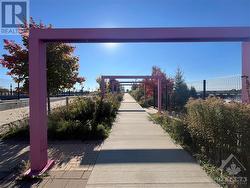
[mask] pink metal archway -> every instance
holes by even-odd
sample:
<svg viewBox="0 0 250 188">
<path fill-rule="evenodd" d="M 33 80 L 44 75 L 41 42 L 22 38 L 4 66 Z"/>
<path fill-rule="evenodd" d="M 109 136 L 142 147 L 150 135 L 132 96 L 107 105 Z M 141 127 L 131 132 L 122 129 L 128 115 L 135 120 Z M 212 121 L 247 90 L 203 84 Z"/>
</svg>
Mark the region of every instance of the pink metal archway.
<svg viewBox="0 0 250 188">
<path fill-rule="evenodd" d="M 47 123 L 46 100 L 47 91 L 46 70 L 46 42 L 83 42 L 81 43 L 96 42 L 204 42 L 227 41 L 235 41 L 242 42 L 242 100 L 245 104 L 250 102 L 249 94 L 250 62 L 250 27 L 215 27 L 213 28 L 109 28 L 77 29 L 31 29 L 29 39 L 29 73 L 30 109 L 30 154 L 31 168 L 30 173 L 38 173 L 47 169 L 52 163 L 48 158 L 47 151 Z"/>
<path fill-rule="evenodd" d="M 131 76 L 132 75 L 128 76 L 117 76 L 111 75 L 113 76 L 109 75 L 110 76 L 106 75 L 105 76 L 101 76 L 101 92 L 103 97 L 105 93 L 105 79 L 113 80 L 118 79 L 157 79 L 158 96 L 158 110 L 159 114 L 161 111 L 162 97 L 161 92 L 162 94 L 162 87 L 161 83 L 162 81 L 161 77 L 149 76 L 144 76 L 146 75 L 141 76 L 137 75 Z M 113 90 L 113 85 L 112 87 L 112 92 Z"/>
<path fill-rule="evenodd" d="M 109 80 L 110 83 L 111 81 L 111 91 L 113 94 L 114 90 L 114 86 L 119 87 L 120 86 L 124 86 L 125 85 L 130 86 L 134 84 L 145 83 L 142 81 L 120 81 L 113 79 Z M 104 93 L 102 90 L 102 97 L 104 94 Z M 115 81 L 113 84 L 112 81 Z M 102 87 L 100 88 L 102 89 Z"/>
<path fill-rule="evenodd" d="M 144 90 L 145 100 L 146 98 L 146 84 L 142 81 L 119 81 L 119 85 L 122 86 L 131 86 L 135 84 L 143 84 L 144 86 Z"/>
</svg>

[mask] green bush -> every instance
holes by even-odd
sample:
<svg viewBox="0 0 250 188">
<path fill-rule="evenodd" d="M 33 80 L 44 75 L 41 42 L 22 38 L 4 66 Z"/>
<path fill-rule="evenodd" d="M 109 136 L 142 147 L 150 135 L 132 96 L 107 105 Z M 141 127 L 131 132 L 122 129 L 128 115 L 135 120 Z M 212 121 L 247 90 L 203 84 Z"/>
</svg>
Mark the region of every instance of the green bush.
<svg viewBox="0 0 250 188">
<path fill-rule="evenodd" d="M 146 100 L 144 95 L 139 102 L 139 103 L 143 108 L 147 108 L 150 107 L 154 105 L 153 98 L 152 97 L 148 98 L 146 98 Z"/>
<path fill-rule="evenodd" d="M 250 153 L 250 105 L 247 105 L 239 103 L 232 103 L 226 104 L 222 99 L 214 98 L 209 98 L 205 100 L 190 100 L 186 106 L 187 110 L 187 116 L 186 120 L 188 125 L 189 132 L 191 133 L 192 137 L 198 144 L 195 145 L 199 150 L 205 152 L 209 157 L 215 161 L 219 161 L 223 158 L 231 153 L 237 154 L 243 157 L 244 153 Z M 204 147 L 205 151 L 202 150 Z"/>
<path fill-rule="evenodd" d="M 250 169 L 250 105 L 235 102 L 229 103 L 225 103 L 222 99 L 214 98 L 207 98 L 206 100 L 196 99 L 198 100 L 190 99 L 186 106 L 186 114 L 179 119 L 171 117 L 167 114 L 158 114 L 152 115 L 152 119 L 163 127 L 173 139 L 190 151 L 198 159 L 205 170 L 213 177 L 221 177 L 217 174 L 221 171 L 217 168 L 221 165 L 221 161 L 226 159 L 231 154 L 235 155 L 242 163 L 246 167 L 247 171 L 244 175 L 250 178 L 250 173 L 248 169 Z M 222 175 L 226 177 L 228 175 L 224 174 Z"/>
<path fill-rule="evenodd" d="M 222 99 L 214 98 L 209 98 L 205 100 L 189 100 L 186 106 L 187 109 L 186 122 L 188 125 L 188 131 L 189 131 L 193 141 L 193 149 L 198 153 L 206 157 L 209 161 L 218 166 L 221 164 L 221 160 L 226 159 L 231 153 L 235 155 L 243 164 L 248 170 L 250 167 L 250 110 L 250 105 L 239 103 L 234 102 L 230 103 L 225 103 Z M 249 170 L 248 175 L 249 177 Z"/>
<path fill-rule="evenodd" d="M 53 110 L 48 119 L 48 135 L 49 139 L 79 139 L 83 140 L 90 139 L 103 139 L 107 137 L 110 130 L 113 122 L 115 118 L 123 96 L 120 94 L 108 94 L 103 100 L 101 97 L 87 98 L 79 97 L 75 99 L 67 106 L 59 107 Z M 28 123 L 26 120 L 26 125 L 21 127 L 16 127 L 15 129 L 11 129 L 8 133 L 1 137 L 10 138 L 15 138 L 20 137 L 28 139 Z"/>
<path fill-rule="evenodd" d="M 83 98 L 79 97 L 72 102 L 68 107 L 61 107 L 56 110 L 51 114 L 49 119 L 48 134 L 49 138 L 54 139 L 101 139 L 106 138 L 114 120 L 120 104 L 120 102 L 122 99 L 122 95 L 118 94 L 108 94 L 103 100 L 99 97 L 95 97 L 94 99 L 88 98 Z"/>
<path fill-rule="evenodd" d="M 138 101 L 142 101 L 142 97 L 144 96 L 144 90 L 140 87 L 136 88 L 136 89 L 131 91 L 130 93 L 135 100 Z"/>
<path fill-rule="evenodd" d="M 117 94 L 117 99 L 120 103 L 123 99 L 123 94 Z"/>
<path fill-rule="evenodd" d="M 191 136 L 189 132 L 188 133 L 187 125 L 181 120 L 177 119 L 173 119 L 172 122 L 172 126 L 170 127 L 174 127 L 172 129 L 172 134 L 174 139 L 179 143 L 187 145 L 190 145 L 192 142 Z"/>
<path fill-rule="evenodd" d="M 166 114 L 153 114 L 152 117 L 155 122 L 161 125 L 166 132 L 168 132 L 171 137 L 177 142 L 183 145 L 190 144 L 191 144 L 191 137 L 188 131 L 187 126 L 182 120 L 174 118 L 171 118 L 168 114 L 164 113 Z"/>
<path fill-rule="evenodd" d="M 106 129 L 105 125 L 101 124 L 98 124 L 96 130 L 96 134 L 95 132 L 96 136 L 96 137 L 101 138 L 106 138 L 108 135 L 109 131 L 110 130 Z"/>
<path fill-rule="evenodd" d="M 140 87 L 136 88 L 137 89 L 131 91 L 130 93 L 135 100 L 144 108 L 146 108 L 150 107 L 154 105 L 153 97 L 147 97 L 145 100 L 145 96 L 144 91 L 141 87 Z"/>
</svg>

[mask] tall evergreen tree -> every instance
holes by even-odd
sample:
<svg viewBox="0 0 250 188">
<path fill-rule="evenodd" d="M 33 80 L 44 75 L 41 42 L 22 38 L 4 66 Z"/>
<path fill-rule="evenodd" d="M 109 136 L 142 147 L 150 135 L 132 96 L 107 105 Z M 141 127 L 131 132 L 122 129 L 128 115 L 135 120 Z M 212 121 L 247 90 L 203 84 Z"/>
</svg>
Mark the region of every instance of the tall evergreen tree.
<svg viewBox="0 0 250 188">
<path fill-rule="evenodd" d="M 189 98 L 189 90 L 186 83 L 184 79 L 182 70 L 179 67 L 176 72 L 175 78 L 174 81 L 174 91 L 175 109 L 178 111 L 182 111 Z"/>
</svg>

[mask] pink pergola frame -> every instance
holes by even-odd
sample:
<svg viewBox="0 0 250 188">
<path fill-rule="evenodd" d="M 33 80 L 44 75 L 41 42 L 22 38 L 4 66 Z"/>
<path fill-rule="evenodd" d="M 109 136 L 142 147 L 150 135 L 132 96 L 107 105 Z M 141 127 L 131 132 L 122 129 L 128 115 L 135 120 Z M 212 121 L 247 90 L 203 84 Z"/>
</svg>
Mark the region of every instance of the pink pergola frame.
<svg viewBox="0 0 250 188">
<path fill-rule="evenodd" d="M 101 76 L 101 89 L 102 97 L 104 97 L 105 93 L 105 79 L 113 80 L 118 79 L 157 79 L 158 98 L 158 104 L 162 104 L 162 97 L 161 93 L 162 89 L 161 83 L 162 81 L 161 77 L 143 75 L 131 75 L 127 76 L 123 75 L 124 76 L 118 75 L 120 76 L 116 75 L 104 75 L 106 76 Z M 118 83 L 126 83 L 132 85 L 130 84 L 137 83 L 144 83 L 141 81 L 123 81 Z M 161 110 L 161 105 L 158 105 L 158 111 L 160 114 Z M 112 84 L 111 86 L 112 94 L 114 90 L 114 86 Z M 144 84 L 144 90 L 146 89 Z"/>
<path fill-rule="evenodd" d="M 120 86 L 131 86 L 135 84 L 143 84 L 144 86 L 144 94 L 146 91 L 146 83 L 145 85 L 143 81 L 119 81 Z"/>
<path fill-rule="evenodd" d="M 119 84 L 134 84 L 145 83 L 143 81 L 119 81 Z"/>
<path fill-rule="evenodd" d="M 133 82 L 134 81 L 129 82 L 123 81 L 118 83 L 121 85 L 119 86 L 131 86 L 135 84 L 143 84 L 144 86 L 144 96 L 145 94 L 144 98 L 145 96 L 144 101 L 146 98 L 146 85 L 143 81 L 139 81 Z"/>
<path fill-rule="evenodd" d="M 94 28 L 72 29 L 39 29 L 35 28 L 30 30 L 29 43 L 29 75 L 30 109 L 30 117 L 29 121 L 30 131 L 30 157 L 31 167 L 29 174 L 41 173 L 52 165 L 53 161 L 48 160 L 47 147 L 47 122 L 46 99 L 47 92 L 46 67 L 46 42 L 74 42 L 89 43 L 112 42 L 184 42 L 232 42 L 242 42 L 242 100 L 245 104 L 250 102 L 248 85 L 250 76 L 250 27 L 211 27 L 209 28 Z"/>
</svg>

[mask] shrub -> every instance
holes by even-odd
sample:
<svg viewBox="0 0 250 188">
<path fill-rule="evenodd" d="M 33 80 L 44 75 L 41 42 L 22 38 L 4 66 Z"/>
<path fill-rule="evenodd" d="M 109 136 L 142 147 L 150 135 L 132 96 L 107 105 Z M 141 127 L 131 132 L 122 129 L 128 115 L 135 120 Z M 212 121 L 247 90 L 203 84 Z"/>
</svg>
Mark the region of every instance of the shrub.
<svg viewBox="0 0 250 188">
<path fill-rule="evenodd" d="M 61 107 L 54 111 L 51 115 L 49 119 L 49 127 L 48 132 L 50 138 L 59 139 L 101 139 L 106 138 L 114 120 L 120 104 L 120 102 L 122 99 L 122 95 L 116 94 L 108 94 L 103 100 L 99 97 L 95 97 L 94 99 L 88 98 L 83 98 L 79 97 L 72 102 L 68 107 Z"/>
<path fill-rule="evenodd" d="M 117 94 L 117 99 L 120 103 L 123 99 L 123 94 Z"/>
<path fill-rule="evenodd" d="M 107 137 L 110 129 L 115 118 L 122 99 L 122 94 L 115 94 L 113 95 L 109 94 L 103 99 L 99 97 L 89 98 L 78 97 L 71 103 L 67 106 L 58 107 L 49 115 L 48 122 L 48 137 L 51 139 L 79 139 L 83 140 L 90 139 L 102 139 Z M 26 120 L 25 126 L 20 127 L 16 127 L 10 130 L 4 137 L 7 138 L 13 138 L 20 137 L 28 139 L 28 123 Z"/>
<path fill-rule="evenodd" d="M 136 101 L 141 101 L 141 100 L 144 95 L 144 90 L 140 87 L 136 88 L 136 89 L 131 91 L 130 93 Z"/>
<path fill-rule="evenodd" d="M 192 143 L 192 140 L 189 132 L 188 131 L 187 126 L 182 120 L 178 119 L 173 119 L 171 124 L 172 130 L 172 136 L 177 142 L 182 144 L 189 145 Z"/>
<path fill-rule="evenodd" d="M 174 118 L 171 118 L 168 114 L 164 113 L 166 114 L 153 114 L 152 117 L 154 121 L 162 126 L 165 131 L 169 133 L 170 136 L 177 142 L 183 145 L 191 144 L 191 137 L 188 131 L 187 126 L 182 120 Z"/>
<path fill-rule="evenodd" d="M 235 102 L 229 103 L 225 103 L 222 99 L 216 98 L 207 98 L 206 100 L 196 99 L 198 100 L 190 99 L 186 106 L 186 113 L 179 119 L 171 117 L 167 114 L 158 114 L 152 115 L 152 119 L 158 123 L 168 132 L 171 137 L 195 155 L 205 170 L 213 177 L 228 178 L 228 174 L 223 173 L 220 175 L 221 171 L 217 168 L 221 165 L 222 160 L 227 158 L 230 154 L 234 154 L 243 164 L 246 168 L 247 172 L 241 175 L 246 175 L 249 179 L 250 175 L 249 169 L 250 165 L 250 105 Z M 223 180 L 217 183 L 223 184 Z"/>
<path fill-rule="evenodd" d="M 108 137 L 108 133 L 109 133 L 108 129 L 106 129 L 105 125 L 101 124 L 98 124 L 96 130 L 95 134 L 97 138 L 103 139 L 104 138 Z"/>
<path fill-rule="evenodd" d="M 225 103 L 222 99 L 214 98 L 209 98 L 205 100 L 189 100 L 186 106 L 187 110 L 186 122 L 188 125 L 188 129 L 190 133 L 194 143 L 193 148 L 199 153 L 205 156 L 208 160 L 217 165 L 220 165 L 222 159 L 226 159 L 231 153 L 235 155 L 243 164 L 248 170 L 250 166 L 250 121 L 250 105 L 243 104 L 234 102 L 230 103 Z"/>
<path fill-rule="evenodd" d="M 153 98 L 152 97 L 148 98 L 145 99 L 145 95 L 144 98 L 143 96 L 139 102 L 139 103 L 143 108 L 147 108 L 153 106 L 154 105 Z"/>
</svg>

